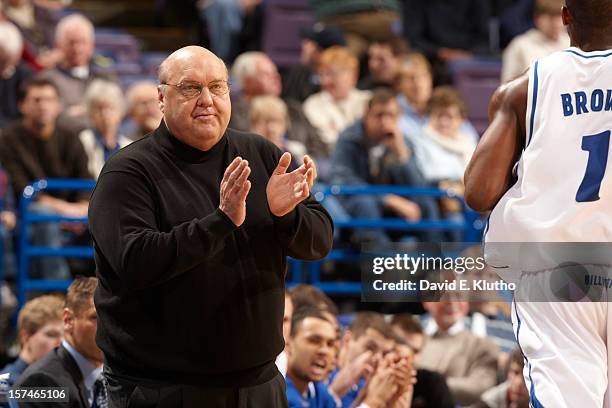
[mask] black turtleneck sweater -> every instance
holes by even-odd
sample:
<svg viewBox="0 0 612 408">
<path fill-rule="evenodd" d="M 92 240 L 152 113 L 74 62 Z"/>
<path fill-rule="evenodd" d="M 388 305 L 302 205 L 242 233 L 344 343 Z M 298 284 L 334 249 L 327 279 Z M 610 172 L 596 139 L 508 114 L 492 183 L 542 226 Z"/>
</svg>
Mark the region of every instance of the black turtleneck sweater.
<svg viewBox="0 0 612 408">
<path fill-rule="evenodd" d="M 283 348 L 282 323 L 284 304 L 284 283 L 287 256 L 308 260 L 323 258 L 332 246 L 332 220 L 322 206 L 310 196 L 284 217 L 273 217 L 267 205 L 266 185 L 283 152 L 259 136 L 228 129 L 219 142 L 207 152 L 183 144 L 171 135 L 162 121 L 160 127 L 149 136 L 122 149 L 108 161 L 101 173 L 91 199 L 89 211 L 90 228 L 94 241 L 97 272 L 100 282 L 95 298 L 98 317 L 97 342 L 105 354 L 106 363 L 114 374 L 161 382 L 222 386 L 249 386 L 269 381 L 275 374 L 274 361 Z M 252 186 L 247 199 L 247 215 L 244 224 L 238 227 L 218 208 L 220 185 L 225 169 L 237 155 L 248 160 L 252 171 L 249 177 Z"/>
</svg>

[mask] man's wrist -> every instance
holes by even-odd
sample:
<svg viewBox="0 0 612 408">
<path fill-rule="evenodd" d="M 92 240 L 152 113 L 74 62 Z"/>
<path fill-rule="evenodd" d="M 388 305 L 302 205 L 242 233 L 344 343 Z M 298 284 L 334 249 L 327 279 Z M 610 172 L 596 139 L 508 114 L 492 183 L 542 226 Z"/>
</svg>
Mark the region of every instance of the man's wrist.
<svg viewBox="0 0 612 408">
<path fill-rule="evenodd" d="M 329 387 L 329 391 L 332 396 L 339 396 L 337 397 L 343 396 L 348 392 L 348 388 L 346 385 L 342 384 L 338 385 L 338 381 L 334 381 Z"/>
</svg>

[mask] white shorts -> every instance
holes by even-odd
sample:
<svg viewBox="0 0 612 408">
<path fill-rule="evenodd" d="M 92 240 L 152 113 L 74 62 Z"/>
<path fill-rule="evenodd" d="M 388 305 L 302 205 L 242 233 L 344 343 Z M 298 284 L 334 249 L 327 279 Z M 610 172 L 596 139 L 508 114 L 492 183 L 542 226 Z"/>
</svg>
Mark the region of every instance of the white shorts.
<svg viewBox="0 0 612 408">
<path fill-rule="evenodd" d="M 515 335 L 525 359 L 524 375 L 531 399 L 531 405 L 535 408 L 543 407 L 550 408 L 612 408 L 612 392 L 609 385 L 612 364 L 608 364 L 612 349 L 612 310 L 608 301 L 592 302 L 535 302 L 538 290 L 550 283 L 550 274 L 556 271 L 545 271 L 533 274 L 525 273 L 521 276 L 518 290 L 524 292 L 513 303 L 512 318 Z M 529 296 L 525 296 L 525 291 L 531 292 Z M 612 289 L 610 289 L 610 298 L 612 301 Z"/>
</svg>

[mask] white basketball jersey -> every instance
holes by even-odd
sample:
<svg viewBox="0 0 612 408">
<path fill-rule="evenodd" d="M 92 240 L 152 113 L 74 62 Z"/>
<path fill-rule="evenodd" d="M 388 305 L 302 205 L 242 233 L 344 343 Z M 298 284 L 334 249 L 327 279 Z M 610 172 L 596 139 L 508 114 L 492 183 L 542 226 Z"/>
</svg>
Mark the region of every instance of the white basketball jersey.
<svg viewBox="0 0 612 408">
<path fill-rule="evenodd" d="M 612 242 L 612 157 L 611 150 L 612 114 L 612 51 L 586 52 L 573 47 L 539 60 L 530 67 L 529 88 L 526 121 L 526 145 L 517 166 L 517 181 L 502 197 L 490 215 L 484 242 Z"/>
</svg>

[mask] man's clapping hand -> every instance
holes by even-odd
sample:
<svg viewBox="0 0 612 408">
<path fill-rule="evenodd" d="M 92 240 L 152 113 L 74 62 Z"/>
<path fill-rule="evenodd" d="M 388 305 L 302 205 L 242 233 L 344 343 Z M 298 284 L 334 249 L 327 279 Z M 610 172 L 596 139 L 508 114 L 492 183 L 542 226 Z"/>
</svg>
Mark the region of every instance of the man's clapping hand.
<svg viewBox="0 0 612 408">
<path fill-rule="evenodd" d="M 247 179 L 251 171 L 247 161 L 237 156 L 227 168 L 222 179 L 220 187 L 220 200 L 219 209 L 225 213 L 232 221 L 236 226 L 240 226 L 244 222 L 246 215 L 246 199 L 251 187 L 251 182 Z"/>
<path fill-rule="evenodd" d="M 268 205 L 273 215 L 280 217 L 285 215 L 292 211 L 297 205 L 309 196 L 311 188 L 317 176 L 316 167 L 314 162 L 308 155 L 304 156 L 304 164 L 292 172 L 286 173 L 291 161 L 291 153 L 285 152 L 281 157 L 277 166 L 268 182 L 266 190 Z"/>
</svg>

